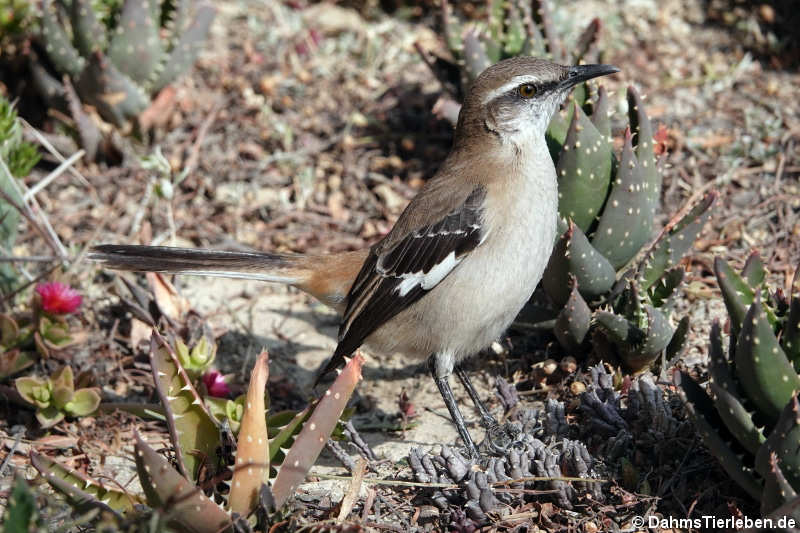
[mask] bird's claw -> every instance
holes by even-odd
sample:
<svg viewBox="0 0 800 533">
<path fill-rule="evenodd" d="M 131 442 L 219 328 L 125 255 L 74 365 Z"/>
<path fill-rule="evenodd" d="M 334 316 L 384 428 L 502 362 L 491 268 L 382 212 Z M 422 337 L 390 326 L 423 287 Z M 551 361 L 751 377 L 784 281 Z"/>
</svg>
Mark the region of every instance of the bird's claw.
<svg viewBox="0 0 800 533">
<path fill-rule="evenodd" d="M 487 427 L 485 440 L 488 451 L 493 455 L 502 456 L 506 454 L 519 440 L 518 438 L 522 431 L 514 424 L 507 423 L 502 425 L 496 424 Z"/>
</svg>

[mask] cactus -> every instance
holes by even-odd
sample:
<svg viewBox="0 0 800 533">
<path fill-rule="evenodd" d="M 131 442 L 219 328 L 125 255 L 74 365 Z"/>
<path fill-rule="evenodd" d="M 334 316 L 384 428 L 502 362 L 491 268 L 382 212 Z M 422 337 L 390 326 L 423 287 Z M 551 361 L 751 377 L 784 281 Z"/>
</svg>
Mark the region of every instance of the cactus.
<svg viewBox="0 0 800 533">
<path fill-rule="evenodd" d="M 796 270 L 788 297 L 780 290 L 771 293 L 765 286 L 766 270 L 758 254 L 754 252 L 748 258 L 740 275 L 720 258 L 715 259 L 714 270 L 729 314 L 730 328 L 729 348 L 726 354 L 723 345 L 722 329 L 718 321 L 714 322 L 710 335 L 709 356 L 710 394 L 685 372 L 676 372 L 674 378 L 682 398 L 707 447 L 718 458 L 726 472 L 754 498 L 760 500 L 762 513 L 766 516 L 794 498 L 794 493 L 800 486 L 800 461 L 796 452 L 800 443 L 800 405 L 797 398 L 800 382 L 800 267 Z M 794 505 L 790 515 L 800 520 L 800 513 Z"/>
<path fill-rule="evenodd" d="M 576 352 L 584 345 L 591 326 L 596 347 L 603 355 L 616 356 L 632 370 L 646 368 L 665 350 L 672 356 L 680 349 L 688 322 L 680 322 L 677 336 L 664 312 L 664 306 L 683 278 L 683 270 L 677 264 L 694 242 L 708 217 L 716 194 L 709 193 L 683 217 L 670 224 L 649 248 L 645 249 L 652 236 L 661 187 L 661 177 L 653 149 L 653 129 L 637 92 L 631 87 L 627 92 L 630 128 L 626 130 L 620 160 L 616 159 L 611 146 L 607 96 L 601 87 L 594 103 L 577 100 L 572 104 L 568 126 L 562 130 L 559 120 L 567 120 L 565 111 L 551 124 L 548 137 L 558 177 L 560 235 L 544 274 L 541 287 L 549 303 L 527 311 L 541 320 L 555 318 L 554 333 L 565 351 Z M 606 342 L 598 341 L 599 334 Z"/>
<path fill-rule="evenodd" d="M 34 83 L 48 102 L 62 105 L 68 96 L 59 79 L 66 74 L 72 79 L 81 100 L 95 107 L 104 120 L 120 126 L 135 118 L 148 107 L 151 97 L 177 78 L 192 65 L 207 34 L 216 11 L 211 3 L 186 0 L 126 0 L 121 2 L 96 2 L 89 0 L 75 0 L 65 1 L 43 0 L 41 8 L 41 43 L 56 75 L 39 62 L 32 62 L 31 67 Z"/>
<path fill-rule="evenodd" d="M 265 351 L 257 358 L 239 422 L 238 444 L 233 468 L 224 459 L 220 424 L 202 402 L 174 346 L 154 331 L 151 341 L 150 359 L 157 390 L 163 406 L 174 454 L 174 464 L 151 448 L 139 434 L 135 434 L 134 450 L 138 476 L 144 495 L 131 495 L 113 485 L 102 484 L 34 452 L 30 455 L 32 464 L 55 489 L 64 494 L 69 502 L 80 510 L 98 508 L 113 519 L 118 531 L 145 518 L 177 530 L 198 533 L 225 531 L 249 531 L 251 527 L 240 523 L 258 507 L 271 502 L 277 510 L 285 504 L 303 479 L 337 424 L 347 402 L 360 377 L 362 358 L 358 355 L 350 360 L 321 400 L 298 413 L 279 413 L 268 417 L 265 396 L 268 373 L 268 356 Z M 231 479 L 230 490 L 227 496 L 215 493 L 209 498 L 200 487 L 221 479 Z M 217 497 L 227 498 L 227 512 L 215 503 Z M 270 473 L 277 470 L 269 490 Z"/>
<path fill-rule="evenodd" d="M 51 427 L 61 421 L 67 415 L 76 417 L 89 415 L 99 407 L 100 399 L 99 389 L 89 388 L 75 389 L 72 369 L 68 366 L 64 366 L 45 379 L 33 377 L 20 377 L 15 382 L 16 390 L 24 400 L 36 407 L 36 417 L 43 428 Z"/>
</svg>

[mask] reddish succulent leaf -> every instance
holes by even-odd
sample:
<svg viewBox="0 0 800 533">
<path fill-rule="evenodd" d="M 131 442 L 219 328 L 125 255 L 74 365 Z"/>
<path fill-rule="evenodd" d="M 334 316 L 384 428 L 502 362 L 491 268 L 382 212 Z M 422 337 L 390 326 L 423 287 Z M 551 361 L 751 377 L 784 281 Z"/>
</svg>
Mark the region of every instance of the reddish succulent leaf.
<svg viewBox="0 0 800 533">
<path fill-rule="evenodd" d="M 357 353 L 347 364 L 319 402 L 289 451 L 278 473 L 272 488 L 276 507 L 281 507 L 289 498 L 303 480 L 336 426 L 337 422 L 361 376 L 363 357 Z"/>
<path fill-rule="evenodd" d="M 269 373 L 268 363 L 269 355 L 264 350 L 259 356 L 252 371 L 247 394 L 245 410 L 241 422 L 237 446 L 236 465 L 233 475 L 229 500 L 230 510 L 244 516 L 248 515 L 256 505 L 260 488 L 263 483 L 268 483 L 269 471 L 269 446 L 266 418 L 265 391 Z"/>
</svg>

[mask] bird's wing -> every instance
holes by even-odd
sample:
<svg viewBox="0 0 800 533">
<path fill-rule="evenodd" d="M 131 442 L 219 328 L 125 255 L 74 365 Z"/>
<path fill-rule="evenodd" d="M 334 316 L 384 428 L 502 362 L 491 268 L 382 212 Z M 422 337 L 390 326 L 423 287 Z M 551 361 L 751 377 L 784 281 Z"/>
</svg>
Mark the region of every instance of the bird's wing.
<svg viewBox="0 0 800 533">
<path fill-rule="evenodd" d="M 349 292 L 347 306 L 340 326 L 338 347 L 320 376 L 336 368 L 363 343 L 365 339 L 383 324 L 421 298 L 439 283 L 473 250 L 481 243 L 485 235 L 482 215 L 486 190 L 481 186 L 476 186 L 466 192 L 466 199 L 460 200 L 457 192 L 449 202 L 460 202 L 429 222 L 419 221 L 410 229 L 402 229 L 412 223 L 402 216 L 392 231 L 372 248 Z M 410 206 L 403 214 L 425 212 L 425 207 L 430 207 L 429 213 L 440 210 L 440 206 Z"/>
</svg>

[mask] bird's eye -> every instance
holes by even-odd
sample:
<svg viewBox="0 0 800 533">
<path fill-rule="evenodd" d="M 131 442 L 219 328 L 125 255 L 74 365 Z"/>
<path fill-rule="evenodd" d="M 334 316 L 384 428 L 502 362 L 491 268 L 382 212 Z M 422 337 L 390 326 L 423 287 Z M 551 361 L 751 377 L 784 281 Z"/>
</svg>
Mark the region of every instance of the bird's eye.
<svg viewBox="0 0 800 533">
<path fill-rule="evenodd" d="M 522 98 L 529 99 L 536 95 L 538 89 L 534 85 L 530 84 L 523 84 L 518 87 L 518 93 Z"/>
</svg>

